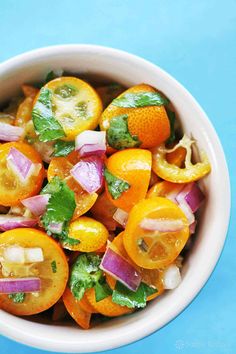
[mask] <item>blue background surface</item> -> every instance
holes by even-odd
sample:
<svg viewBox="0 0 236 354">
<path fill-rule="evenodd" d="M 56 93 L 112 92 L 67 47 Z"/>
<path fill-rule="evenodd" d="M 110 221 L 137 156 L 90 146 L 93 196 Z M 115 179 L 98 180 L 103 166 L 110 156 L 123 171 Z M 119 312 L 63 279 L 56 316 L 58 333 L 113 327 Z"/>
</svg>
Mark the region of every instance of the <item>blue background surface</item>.
<svg viewBox="0 0 236 354">
<path fill-rule="evenodd" d="M 200 0 L 196 1 L 182 0 L 111 1 L 100 0 L 80 1 L 42 0 L 38 1 L 22 0 L 0 0 L 0 62 L 22 52 L 47 45 L 70 43 L 91 43 L 119 48 L 141 56 L 157 64 L 174 76 L 193 94 L 208 114 L 222 142 L 229 166 L 232 185 L 232 216 L 235 211 L 236 183 L 236 166 L 235 162 L 236 144 L 235 90 L 236 76 L 236 0 Z M 236 289 L 236 243 L 235 239 L 236 221 L 232 217 L 226 244 L 220 260 L 213 274 L 205 287 L 191 305 L 176 319 L 156 333 L 136 343 L 123 348 L 107 352 L 107 354 L 176 353 L 190 354 L 199 353 L 236 353 L 235 321 L 236 307 L 235 295 Z M 0 353 L 39 354 L 44 352 L 18 344 L 0 336 Z"/>
</svg>

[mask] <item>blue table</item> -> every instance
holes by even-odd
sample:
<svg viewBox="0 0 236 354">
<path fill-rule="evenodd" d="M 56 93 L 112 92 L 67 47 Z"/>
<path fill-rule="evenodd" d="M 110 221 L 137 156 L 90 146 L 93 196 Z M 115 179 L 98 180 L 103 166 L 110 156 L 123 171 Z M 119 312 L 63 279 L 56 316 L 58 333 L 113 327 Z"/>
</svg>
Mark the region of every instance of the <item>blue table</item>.
<svg viewBox="0 0 236 354">
<path fill-rule="evenodd" d="M 232 207 L 235 212 L 236 188 L 235 190 L 236 174 L 235 154 L 236 150 L 236 117 L 235 110 L 236 96 L 235 92 L 236 76 L 236 0 L 206 0 L 190 1 L 152 0 L 144 1 L 138 0 L 116 1 L 94 0 L 90 1 L 62 0 L 53 1 L 47 0 L 34 1 L 26 0 L 0 0 L 0 62 L 19 53 L 42 46 L 66 43 L 92 43 L 116 47 L 144 57 L 164 68 L 185 86 L 196 98 L 208 114 L 216 129 L 224 147 L 230 171 L 232 186 Z M 193 354 L 198 353 L 236 353 L 235 321 L 236 307 L 235 295 L 236 243 L 235 239 L 236 223 L 232 218 L 227 240 L 222 256 L 213 274 L 205 287 L 191 305 L 176 319 L 156 333 L 136 343 L 121 349 L 106 352 L 110 354 L 173 353 Z M 1 337 L 0 342 L 0 353 L 34 354 L 45 353 L 41 351 L 26 347 Z"/>
</svg>

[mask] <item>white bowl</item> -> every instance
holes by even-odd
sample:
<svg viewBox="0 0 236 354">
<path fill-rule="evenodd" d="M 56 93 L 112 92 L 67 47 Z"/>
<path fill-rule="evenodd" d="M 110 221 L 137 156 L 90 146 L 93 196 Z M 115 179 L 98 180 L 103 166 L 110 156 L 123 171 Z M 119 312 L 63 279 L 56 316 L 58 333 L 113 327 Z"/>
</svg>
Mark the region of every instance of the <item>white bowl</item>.
<svg viewBox="0 0 236 354">
<path fill-rule="evenodd" d="M 0 310 L 0 322 L 2 334 L 22 343 L 43 349 L 60 352 L 92 352 L 114 348 L 133 342 L 157 330 L 178 315 L 194 298 L 202 288 L 212 272 L 221 253 L 225 239 L 228 225 L 230 210 L 230 187 L 227 167 L 223 151 L 216 133 L 208 118 L 199 105 L 186 89 L 168 74 L 158 67 L 140 58 L 122 51 L 104 47 L 89 45 L 63 45 L 44 48 L 23 54 L 0 64 L 0 96 L 1 102 L 15 95 L 20 89 L 20 84 L 42 80 L 47 72 L 53 69 L 63 69 L 72 73 L 97 74 L 108 77 L 125 85 L 130 86 L 144 82 L 152 85 L 166 94 L 173 104 L 181 120 L 184 131 L 191 135 L 196 139 L 198 146 L 206 151 L 211 162 L 212 172 L 204 181 L 204 187 L 207 197 L 206 204 L 200 220 L 196 241 L 185 262 L 183 270 L 183 281 L 177 289 L 168 292 L 155 301 L 151 302 L 143 311 L 139 311 L 131 315 L 109 321 L 87 331 L 81 330 L 76 325 L 72 326 L 64 325 L 60 326 L 39 323 L 13 316 Z"/>
</svg>

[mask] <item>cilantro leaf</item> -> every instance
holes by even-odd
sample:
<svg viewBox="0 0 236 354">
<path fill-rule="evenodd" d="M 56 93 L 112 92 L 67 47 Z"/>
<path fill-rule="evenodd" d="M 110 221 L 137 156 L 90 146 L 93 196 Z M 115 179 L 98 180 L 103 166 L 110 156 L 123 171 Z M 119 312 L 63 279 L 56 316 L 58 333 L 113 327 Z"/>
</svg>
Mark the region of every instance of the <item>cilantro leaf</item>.
<svg viewBox="0 0 236 354">
<path fill-rule="evenodd" d="M 51 268 L 53 273 L 56 273 L 57 271 L 57 265 L 55 260 L 54 259 L 51 263 Z"/>
<path fill-rule="evenodd" d="M 8 298 L 12 300 L 15 303 L 23 303 L 25 299 L 25 293 L 21 292 L 17 293 L 13 293 L 8 295 Z"/>
<path fill-rule="evenodd" d="M 140 146 L 141 143 L 137 136 L 131 135 L 128 129 L 128 115 L 124 114 L 126 115 L 122 115 L 111 118 L 110 125 L 107 131 L 107 140 L 110 146 L 118 150 Z"/>
<path fill-rule="evenodd" d="M 136 93 L 125 93 L 120 97 L 117 98 L 112 101 L 112 105 L 120 107 L 129 108 L 134 108 L 150 106 L 156 106 L 167 105 L 170 101 L 160 93 L 158 92 L 138 92 Z"/>
<path fill-rule="evenodd" d="M 105 278 L 104 276 L 101 280 L 96 283 L 95 288 L 95 296 L 96 302 L 98 302 L 102 300 L 111 295 L 112 295 L 112 291 L 109 286 L 106 282 Z"/>
<path fill-rule="evenodd" d="M 69 281 L 69 287 L 74 297 L 79 300 L 82 298 L 86 290 L 91 288 L 95 286 L 100 279 L 102 278 L 103 274 L 102 270 L 99 267 L 101 260 L 99 256 L 92 253 L 83 254 L 78 256 L 76 260 L 71 269 Z"/>
<path fill-rule="evenodd" d="M 104 176 L 105 177 L 107 184 L 108 190 L 111 195 L 113 199 L 118 199 L 124 191 L 126 191 L 130 188 L 130 184 L 127 182 L 115 176 L 106 168 L 105 167 Z"/>
<path fill-rule="evenodd" d="M 170 136 L 166 142 L 168 144 L 170 144 L 174 142 L 175 140 L 175 121 L 176 119 L 175 112 L 171 111 L 170 109 L 166 108 L 166 111 L 169 119 L 170 125 L 170 129 L 171 131 Z"/>
<path fill-rule="evenodd" d="M 142 282 L 136 292 L 134 292 L 130 290 L 122 284 L 120 282 L 116 282 L 116 286 L 114 291 L 113 292 L 112 297 L 112 301 L 122 306 L 126 306 L 130 308 L 143 308 L 146 306 L 146 302 L 147 296 L 148 296 L 158 291 L 156 290 L 158 289 L 153 288 Z"/>
<path fill-rule="evenodd" d="M 71 141 L 67 141 L 59 140 L 54 144 L 54 149 L 53 156 L 58 157 L 62 157 L 66 156 L 75 149 L 75 143 Z"/>
<path fill-rule="evenodd" d="M 52 69 L 49 73 L 48 71 L 48 75 L 47 73 L 45 80 L 45 83 L 49 83 L 48 82 L 53 80 L 57 78 L 58 76 Z"/>
<path fill-rule="evenodd" d="M 60 123 L 56 119 L 53 114 L 52 107 L 52 92 L 50 89 L 42 87 L 40 91 L 39 96 L 35 105 L 32 111 L 32 118 L 34 126 L 36 132 L 39 136 L 39 140 L 45 142 L 58 139 L 65 136 L 65 133 Z"/>
<path fill-rule="evenodd" d="M 78 243 L 78 240 L 68 238 L 68 225 L 73 215 L 76 205 L 74 192 L 69 188 L 65 182 L 61 180 L 57 175 L 42 189 L 41 194 L 50 194 L 50 198 L 46 208 L 46 212 L 42 216 L 41 220 L 46 230 L 50 233 L 50 223 L 63 223 L 61 236 L 60 234 L 58 238 L 69 244 L 69 241 Z"/>
</svg>

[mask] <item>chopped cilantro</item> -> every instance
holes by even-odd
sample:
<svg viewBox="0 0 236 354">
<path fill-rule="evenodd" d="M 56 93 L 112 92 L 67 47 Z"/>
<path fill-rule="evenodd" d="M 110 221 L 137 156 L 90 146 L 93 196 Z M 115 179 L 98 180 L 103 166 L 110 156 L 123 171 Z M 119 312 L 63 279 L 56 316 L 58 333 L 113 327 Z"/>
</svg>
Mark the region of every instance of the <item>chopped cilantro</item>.
<svg viewBox="0 0 236 354">
<path fill-rule="evenodd" d="M 13 293 L 8 295 L 8 298 L 12 300 L 15 303 L 23 303 L 25 299 L 25 296 L 26 294 L 22 292 L 18 292 L 20 293 Z"/>
<path fill-rule="evenodd" d="M 125 93 L 121 96 L 117 98 L 112 101 L 112 105 L 120 107 L 129 108 L 134 108 L 150 106 L 156 106 L 167 105 L 170 101 L 161 94 L 162 93 L 156 92 L 138 92 L 136 93 Z"/>
<path fill-rule="evenodd" d="M 111 295 L 112 295 L 112 291 L 109 286 L 106 282 L 105 277 L 103 277 L 96 283 L 95 288 L 95 296 L 96 302 L 98 302 L 102 300 Z"/>
<path fill-rule="evenodd" d="M 113 292 L 112 297 L 112 301 L 122 306 L 126 306 L 130 308 L 142 308 L 146 306 L 146 300 L 148 296 L 157 292 L 157 288 L 153 288 L 142 282 L 137 290 L 137 291 L 134 292 L 130 290 L 122 284 L 121 283 L 117 281 L 116 284 L 115 289 Z"/>
<path fill-rule="evenodd" d="M 110 125 L 107 131 L 107 140 L 110 146 L 118 150 L 124 149 L 127 148 L 131 148 L 140 146 L 141 143 L 138 137 L 130 134 L 128 127 L 128 115 L 124 114 L 126 115 L 122 115 L 114 117 L 110 120 Z"/>
<path fill-rule="evenodd" d="M 48 71 L 48 75 L 47 73 L 45 80 L 45 83 L 47 83 L 57 78 L 58 77 L 54 71 L 52 69 L 49 73 Z"/>
<path fill-rule="evenodd" d="M 69 281 L 69 287 L 74 297 L 79 300 L 82 298 L 86 290 L 91 288 L 95 286 L 100 279 L 102 278 L 103 274 L 102 270 L 99 267 L 101 260 L 99 256 L 92 253 L 83 254 L 78 256 L 76 260 L 71 269 Z"/>
<path fill-rule="evenodd" d="M 53 273 L 56 273 L 57 271 L 57 265 L 55 260 L 54 259 L 51 263 L 51 268 Z"/>
<path fill-rule="evenodd" d="M 57 157 L 61 157 L 66 156 L 75 149 L 75 143 L 71 141 L 67 141 L 59 140 L 55 142 L 54 149 L 53 156 Z"/>
<path fill-rule="evenodd" d="M 58 237 L 62 241 L 66 243 L 74 244 L 79 242 L 78 240 L 68 237 L 68 225 L 73 215 L 76 205 L 74 192 L 69 188 L 65 182 L 61 180 L 57 175 L 42 189 L 41 194 L 50 194 L 50 198 L 46 208 L 46 212 L 42 216 L 41 220 L 46 230 L 50 232 L 50 223 L 63 223 L 62 232 Z"/>
<path fill-rule="evenodd" d="M 34 126 L 36 132 L 39 136 L 39 140 L 45 142 L 58 139 L 65 136 L 65 133 L 61 125 L 54 116 L 52 109 L 52 94 L 53 94 L 51 90 L 43 87 L 40 91 L 40 93 L 36 103 L 32 111 L 32 118 Z"/>
<path fill-rule="evenodd" d="M 111 195 L 113 199 L 118 199 L 124 191 L 127 191 L 130 187 L 129 183 L 115 176 L 106 168 L 105 167 L 104 176 L 105 177 L 107 184 L 108 190 Z"/>
</svg>

